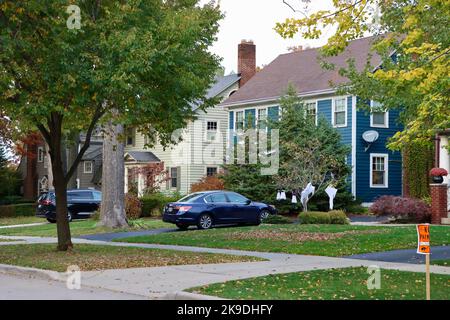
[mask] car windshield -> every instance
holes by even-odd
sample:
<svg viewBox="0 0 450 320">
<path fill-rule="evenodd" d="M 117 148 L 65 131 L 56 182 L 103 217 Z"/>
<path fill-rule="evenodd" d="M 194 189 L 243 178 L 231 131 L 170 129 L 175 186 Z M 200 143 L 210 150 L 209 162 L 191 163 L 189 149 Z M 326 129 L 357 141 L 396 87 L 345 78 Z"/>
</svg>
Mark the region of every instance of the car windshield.
<svg viewBox="0 0 450 320">
<path fill-rule="evenodd" d="M 202 196 L 205 195 L 202 193 L 193 193 L 195 194 L 191 194 L 179 200 L 178 202 L 185 203 L 192 203 L 194 202 Z"/>
</svg>

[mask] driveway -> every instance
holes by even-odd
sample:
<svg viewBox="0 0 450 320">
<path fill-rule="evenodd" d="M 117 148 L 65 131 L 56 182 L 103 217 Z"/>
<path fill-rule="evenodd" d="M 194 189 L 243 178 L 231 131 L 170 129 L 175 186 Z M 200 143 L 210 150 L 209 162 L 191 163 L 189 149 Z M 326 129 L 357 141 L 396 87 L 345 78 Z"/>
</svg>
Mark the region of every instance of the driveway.
<svg viewBox="0 0 450 320">
<path fill-rule="evenodd" d="M 356 259 L 377 261 L 394 262 L 414 264 L 425 264 L 425 256 L 416 253 L 417 251 L 415 248 L 410 250 L 395 250 L 391 251 L 361 254 L 348 256 L 342 258 Z M 438 247 L 431 247 L 431 261 L 436 260 L 445 260 L 450 259 L 450 246 L 440 246 Z"/>
</svg>

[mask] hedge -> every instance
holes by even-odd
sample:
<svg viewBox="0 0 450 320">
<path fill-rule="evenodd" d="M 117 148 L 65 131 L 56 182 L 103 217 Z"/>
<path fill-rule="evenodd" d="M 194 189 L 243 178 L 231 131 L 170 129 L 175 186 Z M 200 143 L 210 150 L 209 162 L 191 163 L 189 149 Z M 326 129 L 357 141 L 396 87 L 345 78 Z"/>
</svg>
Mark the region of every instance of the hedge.
<svg viewBox="0 0 450 320">
<path fill-rule="evenodd" d="M 299 214 L 299 220 L 301 224 L 349 224 L 349 221 L 344 211 L 339 210 L 327 212 L 303 212 Z"/>
<path fill-rule="evenodd" d="M 161 216 L 164 208 L 167 204 L 173 202 L 177 202 L 182 196 L 178 194 L 167 195 L 160 193 L 153 194 L 147 195 L 140 199 L 142 203 L 142 217 Z"/>
<path fill-rule="evenodd" d="M 5 205 L 1 205 L 0 208 L 0 218 L 4 217 L 8 217 L 29 216 L 34 216 L 36 212 L 36 204 L 32 203 L 24 203 L 26 204 Z"/>
<path fill-rule="evenodd" d="M 284 216 L 278 215 L 271 215 L 262 221 L 265 224 L 291 224 L 294 222 L 288 218 Z"/>
</svg>

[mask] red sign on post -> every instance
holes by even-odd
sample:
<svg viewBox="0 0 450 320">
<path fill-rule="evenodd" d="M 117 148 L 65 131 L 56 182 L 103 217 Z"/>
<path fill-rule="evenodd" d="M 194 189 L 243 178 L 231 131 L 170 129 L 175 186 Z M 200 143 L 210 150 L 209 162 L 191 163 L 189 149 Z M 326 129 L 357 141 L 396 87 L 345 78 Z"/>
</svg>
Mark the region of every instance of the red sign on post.
<svg viewBox="0 0 450 320">
<path fill-rule="evenodd" d="M 430 234 L 429 225 L 427 224 L 420 224 L 422 225 L 417 225 L 418 243 L 418 248 L 417 253 L 420 254 L 424 254 L 429 255 L 430 253 Z"/>
</svg>

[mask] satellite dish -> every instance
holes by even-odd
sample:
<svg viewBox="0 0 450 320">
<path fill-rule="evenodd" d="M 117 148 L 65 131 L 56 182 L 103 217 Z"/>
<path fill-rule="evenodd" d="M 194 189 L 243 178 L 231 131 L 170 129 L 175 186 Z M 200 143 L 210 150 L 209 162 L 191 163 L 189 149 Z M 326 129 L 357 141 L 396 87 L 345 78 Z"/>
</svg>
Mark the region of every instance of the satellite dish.
<svg viewBox="0 0 450 320">
<path fill-rule="evenodd" d="M 379 134 L 377 131 L 371 130 L 372 131 L 367 131 L 363 133 L 362 137 L 367 144 L 366 148 L 365 149 L 366 153 L 370 147 L 372 143 L 376 142 L 379 138 Z"/>
<path fill-rule="evenodd" d="M 362 136 L 365 142 L 371 144 L 377 141 L 379 137 L 379 133 L 376 131 L 371 130 L 373 131 L 368 131 L 364 132 Z"/>
</svg>

